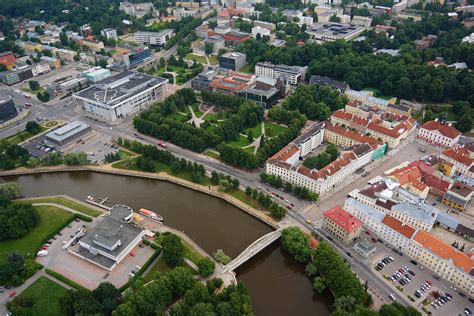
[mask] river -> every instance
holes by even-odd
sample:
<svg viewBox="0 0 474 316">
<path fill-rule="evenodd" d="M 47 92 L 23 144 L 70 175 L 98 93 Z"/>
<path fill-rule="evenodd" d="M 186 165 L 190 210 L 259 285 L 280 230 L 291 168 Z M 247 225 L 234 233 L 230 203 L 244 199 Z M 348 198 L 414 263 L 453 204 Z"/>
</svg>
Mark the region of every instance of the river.
<svg viewBox="0 0 474 316">
<path fill-rule="evenodd" d="M 123 203 L 135 209 L 143 207 L 155 211 L 164 217 L 166 224 L 184 231 L 207 251 L 212 254 L 216 249 L 222 249 L 232 257 L 236 256 L 257 238 L 271 231 L 270 227 L 230 204 L 217 198 L 167 182 L 133 177 L 103 174 L 91 172 L 71 172 L 21 176 L 7 179 L 19 183 L 25 197 L 65 194 L 82 200 L 89 195 L 99 198 L 107 197 L 114 203 Z M 253 309 L 256 315 L 328 315 L 332 299 L 331 295 L 327 292 L 322 295 L 314 295 L 311 282 L 305 275 L 304 268 L 280 248 L 280 242 L 276 242 L 236 270 L 237 278 L 245 284 L 252 298 Z"/>
</svg>

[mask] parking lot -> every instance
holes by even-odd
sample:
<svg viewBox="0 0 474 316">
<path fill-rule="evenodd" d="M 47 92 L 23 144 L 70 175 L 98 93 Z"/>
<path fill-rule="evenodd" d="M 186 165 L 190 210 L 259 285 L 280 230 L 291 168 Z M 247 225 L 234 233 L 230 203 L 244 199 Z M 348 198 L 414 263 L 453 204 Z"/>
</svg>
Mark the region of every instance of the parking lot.
<svg viewBox="0 0 474 316">
<path fill-rule="evenodd" d="M 395 297 L 403 295 L 414 300 L 415 305 L 419 310 L 423 307 L 434 315 L 466 315 L 463 310 L 468 307 L 472 312 L 472 304 L 467 298 L 460 295 L 460 289 L 455 291 L 450 284 L 441 280 L 437 280 L 431 270 L 425 268 L 418 264 L 414 264 L 408 256 L 401 256 L 385 246 L 381 246 L 381 249 L 370 259 L 375 272 L 383 276 L 385 282 L 393 289 L 393 293 Z M 379 272 L 376 268 L 378 263 L 389 256 L 395 260 L 387 263 Z M 403 277 L 405 281 L 399 282 Z M 414 294 L 418 290 L 420 294 Z M 447 296 L 451 296 L 450 300 Z"/>
<path fill-rule="evenodd" d="M 130 252 L 135 256 L 129 255 L 114 269 L 110 272 L 73 254 L 69 253 L 67 250 L 63 250 L 63 242 L 69 241 L 74 233 L 79 229 L 84 229 L 83 225 L 87 226 L 94 225 L 95 221 L 91 223 L 81 222 L 73 222 L 70 226 L 63 229 L 60 233 L 62 235 L 56 235 L 48 249 L 48 255 L 44 257 L 38 257 L 37 261 L 46 267 L 63 275 L 67 278 L 89 289 L 94 289 L 102 282 L 109 282 L 113 284 L 117 287 L 124 285 L 129 279 L 129 273 L 133 270 L 137 271 L 136 266 L 140 267 L 150 258 L 154 251 L 151 247 L 145 246 L 142 248 L 138 246 Z"/>
<path fill-rule="evenodd" d="M 83 152 L 87 153 L 89 161 L 93 163 L 102 163 L 106 155 L 110 153 L 115 153 L 118 151 L 118 147 L 113 143 L 113 139 L 109 136 L 95 130 L 88 138 L 74 144 L 65 149 L 65 153 L 78 152 Z"/>
<path fill-rule="evenodd" d="M 43 134 L 28 141 L 21 146 L 30 151 L 30 155 L 36 158 L 40 158 L 46 155 L 51 152 L 55 152 L 59 150 L 54 146 L 50 146 L 46 144 L 46 138 L 45 134 Z"/>
</svg>

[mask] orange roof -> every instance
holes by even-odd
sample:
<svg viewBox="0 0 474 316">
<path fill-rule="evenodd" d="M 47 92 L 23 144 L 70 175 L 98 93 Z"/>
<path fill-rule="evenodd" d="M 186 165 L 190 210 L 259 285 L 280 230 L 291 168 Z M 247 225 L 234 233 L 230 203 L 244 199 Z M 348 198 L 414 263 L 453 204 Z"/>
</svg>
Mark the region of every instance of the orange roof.
<svg viewBox="0 0 474 316">
<path fill-rule="evenodd" d="M 372 137 L 364 135 L 337 125 L 333 125 L 329 122 L 325 122 L 325 129 L 335 133 L 346 137 L 354 140 L 360 143 L 378 144 L 382 144 L 382 142 Z"/>
<path fill-rule="evenodd" d="M 285 161 L 291 157 L 300 150 L 299 149 L 296 145 L 290 143 L 290 144 L 284 147 L 278 152 L 273 156 L 269 159 L 272 160 L 276 160 Z"/>
<path fill-rule="evenodd" d="M 411 238 L 415 232 L 415 229 L 412 227 L 403 223 L 397 219 L 389 215 L 386 215 L 383 220 L 382 222 L 389 227 L 401 234 L 407 238 Z"/>
<path fill-rule="evenodd" d="M 403 121 L 402 121 L 398 124 L 392 129 L 379 125 L 379 120 L 375 121 L 375 120 L 370 123 L 367 128 L 368 130 L 372 130 L 386 135 L 393 138 L 398 138 L 404 131 L 408 130 L 412 127 L 413 123 L 413 119 L 411 117 L 407 119 Z"/>
<path fill-rule="evenodd" d="M 397 169 L 388 175 L 395 177 L 400 184 L 401 185 L 403 185 L 412 182 L 421 178 L 422 177 L 422 173 L 421 172 L 417 166 L 406 166 L 408 167 L 404 167 Z"/>
<path fill-rule="evenodd" d="M 355 124 L 363 126 L 367 126 L 369 123 L 370 122 L 366 119 L 362 117 L 355 115 L 349 113 L 342 109 L 336 111 L 330 116 L 333 116 L 337 118 L 351 122 Z"/>
<path fill-rule="evenodd" d="M 472 165 L 474 161 L 469 155 L 468 149 L 463 145 L 448 149 L 442 152 L 443 155 L 448 157 L 458 162 L 467 166 L 471 166 Z"/>
<path fill-rule="evenodd" d="M 443 259 L 452 260 L 453 264 L 457 267 L 462 269 L 468 274 L 474 265 L 474 260 L 464 253 L 456 249 L 443 241 L 438 239 L 429 233 L 419 229 L 413 239 L 420 244 L 426 249 L 427 249 L 432 253 Z"/>
<path fill-rule="evenodd" d="M 432 131 L 436 130 L 446 137 L 453 139 L 457 138 L 461 133 L 455 128 L 452 126 L 448 124 L 443 124 L 439 121 L 435 120 L 431 121 L 429 121 L 425 123 L 421 126 L 421 128 Z"/>
<path fill-rule="evenodd" d="M 337 206 L 325 212 L 324 211 L 324 216 L 330 219 L 347 232 L 350 233 L 358 229 L 364 224 L 355 217 L 338 206 Z"/>
</svg>

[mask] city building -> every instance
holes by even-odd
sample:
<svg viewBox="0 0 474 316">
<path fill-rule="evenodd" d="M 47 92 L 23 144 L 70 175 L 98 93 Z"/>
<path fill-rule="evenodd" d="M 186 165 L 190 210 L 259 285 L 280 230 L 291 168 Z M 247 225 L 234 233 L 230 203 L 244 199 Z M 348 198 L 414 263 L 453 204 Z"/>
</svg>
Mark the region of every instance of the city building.
<svg viewBox="0 0 474 316">
<path fill-rule="evenodd" d="M 104 43 L 100 41 L 90 40 L 85 39 L 80 41 L 79 40 L 79 44 L 85 46 L 94 51 L 98 51 L 105 48 Z"/>
<path fill-rule="evenodd" d="M 300 82 L 304 80 L 305 75 L 307 67 L 292 66 L 282 65 L 275 65 L 269 62 L 258 62 L 255 66 L 255 74 L 258 76 L 263 76 L 275 79 L 285 76 L 288 78 L 290 84 L 295 85 L 299 84 Z"/>
<path fill-rule="evenodd" d="M 255 38 L 257 38 L 257 35 L 260 35 L 261 39 L 264 36 L 270 36 L 271 32 L 269 29 L 259 26 L 254 26 L 252 29 L 252 36 Z"/>
<path fill-rule="evenodd" d="M 54 146 L 63 147 L 69 144 L 74 143 L 78 140 L 83 138 L 87 135 L 93 131 L 89 125 L 79 121 L 74 121 L 69 123 L 46 134 L 46 141 Z"/>
<path fill-rule="evenodd" d="M 435 120 L 426 122 L 421 126 L 418 134 L 418 138 L 424 140 L 432 145 L 441 147 L 450 148 L 457 144 L 460 138 L 461 134 L 458 130 L 449 123 L 445 123 L 440 121 L 436 118 Z"/>
<path fill-rule="evenodd" d="M 410 246 L 411 240 L 416 231 L 414 228 L 389 215 L 385 215 L 385 216 L 382 222 L 381 229 L 378 233 L 380 237 L 392 245 L 400 250 L 404 251 Z"/>
<path fill-rule="evenodd" d="M 376 249 L 376 248 L 373 243 L 371 243 L 368 239 L 364 238 L 362 238 L 354 245 L 353 249 L 358 253 L 365 258 L 368 258 L 371 254 L 375 253 Z"/>
<path fill-rule="evenodd" d="M 328 41 L 330 42 L 343 39 L 347 41 L 351 40 L 355 38 L 365 31 L 365 27 L 354 26 L 331 22 L 326 23 L 316 23 L 308 27 L 306 31 L 310 36 L 311 39 L 319 41 Z"/>
<path fill-rule="evenodd" d="M 11 51 L 7 51 L 7 52 L 0 53 L 0 64 L 2 64 L 7 67 L 7 69 L 11 70 L 15 65 L 16 59 Z"/>
<path fill-rule="evenodd" d="M 195 17 L 197 16 L 199 12 L 196 10 L 189 10 L 185 8 L 173 8 L 173 15 L 178 19 L 176 20 L 180 20 L 187 17 Z"/>
<path fill-rule="evenodd" d="M 135 41 L 141 44 L 147 44 L 157 46 L 164 46 L 169 40 L 171 38 L 175 35 L 175 31 L 172 29 L 166 29 L 159 32 L 149 32 L 139 31 L 134 33 L 134 37 Z"/>
<path fill-rule="evenodd" d="M 428 204 L 423 203 L 418 205 L 410 203 L 404 202 L 393 205 L 389 213 L 392 217 L 417 229 L 422 229 L 426 231 L 430 231 L 438 218 L 439 212 L 436 208 Z"/>
<path fill-rule="evenodd" d="M 113 270 L 120 262 L 126 258 L 129 254 L 142 240 L 146 232 L 137 226 L 130 223 L 133 213 L 132 209 L 124 205 L 116 205 L 111 208 L 110 213 L 106 216 L 101 217 L 97 224 L 88 231 L 85 234 L 79 241 L 79 248 L 76 252 L 70 251 L 80 257 L 109 271 Z"/>
<path fill-rule="evenodd" d="M 225 47 L 225 40 L 223 36 L 221 35 L 213 35 L 208 37 L 204 40 L 204 44 L 207 45 L 212 45 L 213 49 L 213 52 L 218 52 L 219 50 L 220 49 Z"/>
<path fill-rule="evenodd" d="M 58 58 L 63 60 L 70 61 L 74 61 L 75 56 L 77 56 L 77 54 L 75 51 L 64 49 L 58 49 L 56 53 Z"/>
<path fill-rule="evenodd" d="M 474 141 L 469 143 L 455 146 L 451 148 L 446 149 L 441 153 L 440 158 L 452 164 L 454 168 L 454 172 L 465 176 L 471 179 L 474 179 Z"/>
<path fill-rule="evenodd" d="M 205 70 L 196 76 L 191 82 L 191 86 L 194 90 L 199 91 L 212 91 L 211 83 L 218 72 L 215 70 L 210 68 L 206 70 Z"/>
<path fill-rule="evenodd" d="M 116 40 L 118 36 L 117 34 L 117 30 L 113 28 L 107 28 L 102 30 L 101 31 L 101 35 L 105 37 L 107 40 L 112 39 Z"/>
<path fill-rule="evenodd" d="M 331 115 L 330 120 L 331 124 L 336 125 L 341 125 L 342 127 L 346 127 L 354 130 L 360 133 L 365 133 L 365 132 L 370 121 L 369 119 L 350 113 L 342 109 L 334 111 Z"/>
<path fill-rule="evenodd" d="M 221 75 L 215 76 L 210 85 L 212 91 L 224 94 L 232 94 L 236 95 L 243 90 L 252 87 L 255 83 L 256 79 L 255 75 L 236 72 L 231 70 L 226 76 Z"/>
<path fill-rule="evenodd" d="M 375 209 L 353 198 L 349 198 L 345 200 L 344 209 L 357 218 L 363 223 L 365 227 L 374 232 L 377 233 L 381 231 L 382 222 L 385 216 L 383 212 Z"/>
<path fill-rule="evenodd" d="M 39 62 L 41 63 L 33 64 L 30 67 L 30 68 L 34 77 L 48 73 L 51 71 L 51 68 L 49 64 L 45 62 Z"/>
<path fill-rule="evenodd" d="M 259 26 L 268 29 L 270 31 L 274 31 L 276 29 L 276 25 L 272 23 L 263 21 L 256 20 L 253 22 L 255 26 Z"/>
<path fill-rule="evenodd" d="M 0 123 L 3 123 L 17 116 L 18 112 L 11 96 L 3 94 L 0 94 Z"/>
<path fill-rule="evenodd" d="M 324 141 L 328 142 L 343 148 L 348 148 L 358 144 L 368 143 L 369 144 L 374 144 L 375 146 L 382 145 L 382 142 L 374 138 L 343 127 L 342 126 L 334 125 L 328 122 L 325 122 L 325 126 Z"/>
<path fill-rule="evenodd" d="M 379 139 L 383 142 L 387 144 L 389 148 L 394 148 L 398 146 L 402 140 L 406 138 L 414 129 L 416 121 L 413 117 L 409 117 L 394 123 L 390 123 L 389 121 L 377 120 L 372 120 L 367 127 L 367 132 L 373 137 Z"/>
<path fill-rule="evenodd" d="M 328 77 L 321 76 L 317 75 L 312 75 L 310 78 L 310 83 L 313 84 L 321 86 L 327 86 L 334 90 L 336 90 L 343 94 L 346 90 L 350 89 L 349 85 L 347 83 L 334 80 Z"/>
<path fill-rule="evenodd" d="M 81 76 L 70 79 L 67 77 L 61 78 L 53 82 L 46 87 L 46 91 L 53 97 L 64 95 L 71 95 L 75 92 L 83 89 L 89 86 L 89 80 L 84 77 Z"/>
<path fill-rule="evenodd" d="M 225 45 L 230 48 L 234 48 L 243 43 L 253 37 L 249 34 L 244 32 L 236 31 L 231 31 L 225 34 L 224 33 Z"/>
<path fill-rule="evenodd" d="M 401 187 L 410 192 L 414 194 L 418 197 L 424 200 L 426 199 L 429 192 L 429 186 L 422 181 L 423 173 L 420 165 L 414 162 L 404 166 L 394 168 L 385 172 L 387 176 L 397 182 Z"/>
<path fill-rule="evenodd" d="M 125 66 L 126 69 L 130 69 L 135 67 L 141 63 L 151 58 L 151 53 L 148 47 L 146 46 L 142 46 L 144 47 L 140 47 L 134 48 L 129 51 L 121 56 L 122 57 L 122 61 Z"/>
<path fill-rule="evenodd" d="M 364 27 L 364 28 L 369 29 L 371 25 L 372 21 L 372 17 L 362 16 L 355 15 L 352 17 L 351 24 L 354 25 Z"/>
<path fill-rule="evenodd" d="M 94 67 L 83 72 L 82 75 L 83 76 L 88 80 L 93 83 L 99 82 L 100 81 L 111 76 L 111 74 L 109 70 L 108 69 L 104 69 L 100 67 Z"/>
<path fill-rule="evenodd" d="M 37 52 L 41 52 L 42 50 L 42 44 L 37 42 L 33 42 L 27 41 L 25 42 L 23 42 L 23 49 L 28 52 L 31 53 Z"/>
<path fill-rule="evenodd" d="M 451 283 L 455 286 L 471 295 L 474 289 L 474 281 L 472 276 L 474 275 L 474 259 L 463 252 L 453 247 L 447 243 L 441 240 L 429 233 L 422 230 L 418 230 L 415 235 L 408 250 L 407 254 L 420 264 L 436 273 L 440 277 Z"/>
<path fill-rule="evenodd" d="M 219 57 L 219 66 L 222 68 L 237 71 L 239 70 L 246 65 L 246 54 L 234 52 L 229 52 L 224 54 Z"/>
<path fill-rule="evenodd" d="M 137 3 L 132 3 L 125 1 L 124 2 L 120 2 L 119 9 L 129 15 L 133 16 L 137 18 L 143 18 L 146 14 L 151 13 L 153 13 L 155 9 L 154 8 L 153 4 L 151 2 Z"/>
<path fill-rule="evenodd" d="M 464 211 L 472 198 L 474 189 L 463 183 L 457 182 L 446 192 L 442 199 L 442 203 L 452 208 L 460 211 Z"/>
<path fill-rule="evenodd" d="M 12 85 L 19 82 L 29 79 L 33 77 L 33 73 L 30 67 L 26 65 L 25 66 L 13 68 L 14 69 L 3 72 L 0 72 L 0 79 L 4 84 L 8 85 Z"/>
<path fill-rule="evenodd" d="M 45 56 L 41 56 L 40 60 L 43 62 L 47 63 L 49 65 L 51 69 L 60 69 L 61 67 L 61 62 L 59 59 L 51 57 Z"/>
<path fill-rule="evenodd" d="M 411 108 L 408 106 L 399 104 L 395 104 L 389 103 L 386 110 L 389 113 L 399 116 L 410 116 L 411 114 Z"/>
<path fill-rule="evenodd" d="M 86 89 L 74 94 L 74 98 L 78 107 L 84 111 L 89 116 L 98 118 L 109 121 L 115 121 L 137 112 L 143 109 L 149 104 L 159 99 L 167 90 L 168 79 L 156 77 L 144 74 L 125 71 L 110 77 L 109 77 Z"/>
<path fill-rule="evenodd" d="M 437 37 L 436 35 L 429 35 L 423 37 L 419 40 L 415 40 L 416 49 L 419 50 L 421 50 L 425 49 L 429 47 L 436 41 Z"/>
<path fill-rule="evenodd" d="M 342 242 L 347 245 L 354 241 L 358 237 L 359 237 L 363 229 L 363 224 L 355 217 L 341 208 L 337 206 L 323 213 L 324 214 L 323 228 L 327 231 L 332 235 Z"/>
</svg>

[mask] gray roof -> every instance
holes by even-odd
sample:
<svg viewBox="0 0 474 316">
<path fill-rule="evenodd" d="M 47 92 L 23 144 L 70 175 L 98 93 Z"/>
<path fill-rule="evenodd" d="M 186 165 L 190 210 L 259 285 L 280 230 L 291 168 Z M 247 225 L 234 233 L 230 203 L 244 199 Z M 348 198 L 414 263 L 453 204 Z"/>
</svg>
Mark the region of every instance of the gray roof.
<svg viewBox="0 0 474 316">
<path fill-rule="evenodd" d="M 457 228 L 460 223 L 457 219 L 445 213 L 441 212 L 440 212 L 437 218 L 437 222 L 454 230 Z"/>
<path fill-rule="evenodd" d="M 243 92 L 255 95 L 263 96 L 267 98 L 270 98 L 275 95 L 279 91 L 275 88 L 271 88 L 267 90 L 263 90 L 254 88 L 248 88 L 242 91 Z"/>
<path fill-rule="evenodd" d="M 405 214 L 417 220 L 430 225 L 434 224 L 438 216 L 439 212 L 436 208 L 430 205 L 424 204 L 417 205 L 410 203 L 405 202 L 403 203 L 397 204 L 392 207 L 392 210 L 400 213 Z"/>
<path fill-rule="evenodd" d="M 382 222 L 385 216 L 385 214 L 366 205 L 353 198 L 349 198 L 346 200 L 346 204 L 350 205 L 358 209 L 365 214 L 379 222 Z"/>
<path fill-rule="evenodd" d="M 402 111 L 407 112 L 409 111 L 409 107 L 403 105 L 397 104 L 388 104 L 389 109 L 390 108 L 392 108 Z"/>
<path fill-rule="evenodd" d="M 90 127 L 89 125 L 80 121 L 74 121 L 63 126 L 46 134 L 46 137 L 53 140 L 57 142 L 61 142 L 61 141 L 86 129 Z"/>
<path fill-rule="evenodd" d="M 448 200 L 464 207 L 469 203 L 469 200 L 462 199 L 457 195 L 452 193 L 451 194 L 449 190 L 448 193 L 447 191 L 443 197 L 443 199 L 444 199 Z"/>
<path fill-rule="evenodd" d="M 260 77 L 257 77 L 256 81 L 259 82 L 266 84 L 266 85 L 275 86 L 278 80 L 270 77 L 262 76 L 258 76 Z"/>
<path fill-rule="evenodd" d="M 457 228 L 456 229 L 457 232 L 463 235 L 467 236 L 471 238 L 474 238 L 474 230 L 472 228 L 462 225 L 464 224 L 459 224 Z"/>
<path fill-rule="evenodd" d="M 355 246 L 365 251 L 365 252 L 369 252 L 374 249 L 375 249 L 375 246 L 369 241 L 365 238 L 361 238 L 359 242 L 357 242 Z"/>
<path fill-rule="evenodd" d="M 97 102 L 107 106 L 112 107 L 144 90 L 167 81 L 167 79 L 140 73 L 136 73 L 128 71 L 124 71 L 113 76 L 107 78 L 94 85 L 75 94 L 75 96 L 87 99 L 93 102 Z"/>
<path fill-rule="evenodd" d="M 324 124 L 322 123 L 315 123 L 309 127 L 305 130 L 303 130 L 303 133 L 294 140 L 293 143 L 298 146 L 299 145 L 304 142 L 315 134 L 320 131 L 324 128 Z"/>
</svg>

